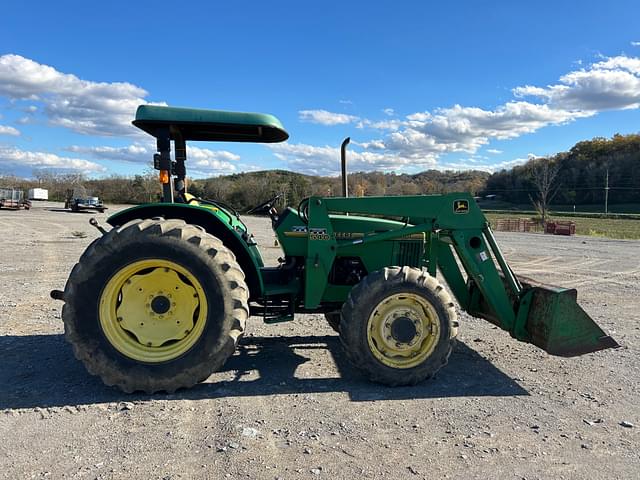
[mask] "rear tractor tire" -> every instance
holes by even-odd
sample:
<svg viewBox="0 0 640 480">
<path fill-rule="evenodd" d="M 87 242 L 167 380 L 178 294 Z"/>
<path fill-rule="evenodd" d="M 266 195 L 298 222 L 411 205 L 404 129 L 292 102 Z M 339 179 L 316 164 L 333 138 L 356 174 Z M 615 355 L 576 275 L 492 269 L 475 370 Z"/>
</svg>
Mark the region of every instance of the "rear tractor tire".
<svg viewBox="0 0 640 480">
<path fill-rule="evenodd" d="M 91 374 L 100 376 L 104 383 L 127 392 L 140 391 L 151 393 L 190 387 L 206 378 L 221 367 L 234 350 L 243 333 L 248 315 L 248 292 L 243 273 L 231 251 L 219 240 L 198 227 L 179 220 L 146 219 L 132 221 L 107 233 L 89 246 L 73 269 L 65 287 L 63 317 L 66 338 L 72 346 L 74 353 Z"/>
<path fill-rule="evenodd" d="M 376 382 L 392 386 L 413 385 L 431 377 L 446 364 L 454 346 L 458 323 L 453 301 L 442 285 L 427 273 L 419 269 L 404 266 L 384 268 L 368 275 L 352 289 L 343 307 L 340 325 L 340 336 L 346 355 L 354 366 L 370 379 Z"/>
<path fill-rule="evenodd" d="M 324 314 L 326 320 L 328 324 L 335 332 L 339 333 L 340 331 L 340 326 L 341 314 L 340 310 L 335 312 L 328 312 Z"/>
</svg>

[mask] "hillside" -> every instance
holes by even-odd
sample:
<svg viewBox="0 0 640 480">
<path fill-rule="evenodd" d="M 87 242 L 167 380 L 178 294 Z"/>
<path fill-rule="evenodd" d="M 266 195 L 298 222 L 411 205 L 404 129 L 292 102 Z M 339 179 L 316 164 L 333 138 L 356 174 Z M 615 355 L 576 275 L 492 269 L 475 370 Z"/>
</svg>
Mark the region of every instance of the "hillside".
<svg viewBox="0 0 640 480">
<path fill-rule="evenodd" d="M 551 205 L 562 205 L 563 209 L 578 205 L 583 210 L 602 211 L 607 173 L 609 178 L 609 205 L 625 205 L 624 211 L 637 211 L 636 205 L 640 203 L 640 134 L 616 135 L 612 139 L 600 138 L 580 142 L 567 152 L 558 153 L 548 159 L 550 165 L 558 170 L 557 177 L 552 186 Z M 532 178 L 532 160 L 523 165 L 491 174 L 483 171 L 448 171 L 430 170 L 414 174 L 402 174 L 375 172 L 354 172 L 349 175 L 349 187 L 351 196 L 396 195 L 409 195 L 467 191 L 477 196 L 498 195 L 500 209 L 511 205 L 531 206 L 531 197 L 536 197 L 537 189 Z M 235 174 L 191 181 L 189 189 L 195 195 L 224 201 L 243 211 L 277 193 L 284 192 L 286 204 L 295 206 L 303 198 L 310 195 L 341 196 L 341 183 L 339 177 L 327 177 L 311 176 L 283 170 L 270 170 Z M 131 177 L 113 176 L 101 179 L 87 179 L 80 176 L 39 171 L 34 174 L 35 181 L 11 177 L 0 177 L 0 186 L 28 189 L 37 186 L 49 189 L 51 199 L 62 200 L 67 189 L 81 183 L 94 195 L 99 196 L 109 203 L 138 203 L 156 200 L 159 194 L 155 172 Z"/>
<path fill-rule="evenodd" d="M 615 135 L 612 139 L 600 138 L 579 142 L 567 152 L 561 152 L 549 158 L 552 165 L 559 170 L 554 187 L 558 190 L 551 203 L 558 205 L 603 205 L 608 172 L 609 196 L 609 204 L 619 204 L 640 203 L 640 134 L 631 135 Z M 493 174 L 488 180 L 482 194 L 496 194 L 504 201 L 516 204 L 530 204 L 530 198 L 537 190 L 533 182 L 530 170 L 531 162 Z"/>
</svg>

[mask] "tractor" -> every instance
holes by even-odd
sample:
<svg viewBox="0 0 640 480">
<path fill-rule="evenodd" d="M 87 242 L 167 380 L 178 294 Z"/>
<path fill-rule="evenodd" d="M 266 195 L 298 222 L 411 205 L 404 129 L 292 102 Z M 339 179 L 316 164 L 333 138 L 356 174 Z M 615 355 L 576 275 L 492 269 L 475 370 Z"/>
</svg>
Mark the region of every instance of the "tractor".
<svg viewBox="0 0 640 480">
<path fill-rule="evenodd" d="M 65 301 L 62 312 L 66 338 L 89 373 L 126 392 L 171 392 L 203 382 L 235 352 L 249 316 L 262 317 L 267 324 L 293 320 L 296 314 L 323 314 L 331 327 L 337 331 L 347 358 L 366 378 L 390 386 L 413 385 L 431 377 L 446 364 L 454 346 L 459 326 L 457 309 L 495 324 L 518 340 L 532 344 L 555 356 L 575 356 L 618 346 L 577 303 L 576 290 L 543 285 L 515 275 L 502 254 L 485 216 L 469 193 L 433 195 L 347 198 L 310 196 L 296 207 L 277 211 L 275 198 L 267 199 L 250 212 L 268 214 L 284 255 L 278 265 L 265 266 L 257 244 L 236 210 L 220 201 L 198 198 L 188 193 L 186 171 L 187 141 L 282 142 L 289 137 L 279 120 L 272 115 L 141 105 L 132 124 L 156 138 L 157 148 L 154 160 L 162 190 L 161 202 L 131 207 L 108 217 L 109 230 L 92 221 L 103 233 L 84 252 L 70 274 L 64 290 L 53 290 L 52 297 Z"/>
</svg>

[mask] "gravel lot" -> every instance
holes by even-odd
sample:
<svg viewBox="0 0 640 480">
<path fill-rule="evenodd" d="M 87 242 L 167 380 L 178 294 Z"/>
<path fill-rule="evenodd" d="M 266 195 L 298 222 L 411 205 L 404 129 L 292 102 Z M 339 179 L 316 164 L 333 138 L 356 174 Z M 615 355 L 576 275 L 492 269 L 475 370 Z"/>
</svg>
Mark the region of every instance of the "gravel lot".
<svg viewBox="0 0 640 480">
<path fill-rule="evenodd" d="M 338 338 L 319 315 L 300 315 L 296 321 L 269 327 L 252 317 L 241 347 L 222 370 L 195 388 L 170 395 L 128 395 L 104 386 L 75 360 L 62 335 L 61 303 L 49 299 L 49 290 L 63 287 L 68 273 L 86 246 L 99 232 L 87 224 L 91 215 L 66 213 L 53 203 L 37 203 L 31 211 L 0 211 L 0 436 L 0 478 L 134 478 L 153 479 L 232 478 L 281 479 L 314 478 L 350 479 L 357 478 L 415 479 L 430 478 L 571 479 L 640 478 L 640 241 L 624 241 L 585 237 L 555 237 L 532 234 L 498 233 L 499 243 L 516 272 L 549 283 L 578 288 L 580 304 L 624 347 L 572 359 L 559 359 L 513 339 L 487 322 L 461 315 L 460 342 L 447 367 L 433 380 L 414 387 L 388 388 L 368 383 L 349 367 L 340 349 Z M 269 264 L 281 255 L 266 219 L 247 218 Z M 107 214 L 96 216 L 103 224 Z"/>
</svg>

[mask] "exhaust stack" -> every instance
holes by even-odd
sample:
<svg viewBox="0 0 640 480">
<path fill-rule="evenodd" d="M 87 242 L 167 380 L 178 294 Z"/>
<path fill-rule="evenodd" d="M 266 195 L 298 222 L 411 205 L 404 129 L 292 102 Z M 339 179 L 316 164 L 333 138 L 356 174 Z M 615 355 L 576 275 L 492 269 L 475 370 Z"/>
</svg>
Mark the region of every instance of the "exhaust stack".
<svg viewBox="0 0 640 480">
<path fill-rule="evenodd" d="M 346 198 L 348 197 L 348 184 L 346 162 L 346 148 L 350 141 L 350 137 L 346 137 L 343 141 L 341 145 L 341 160 L 342 182 L 342 196 Z"/>
</svg>

